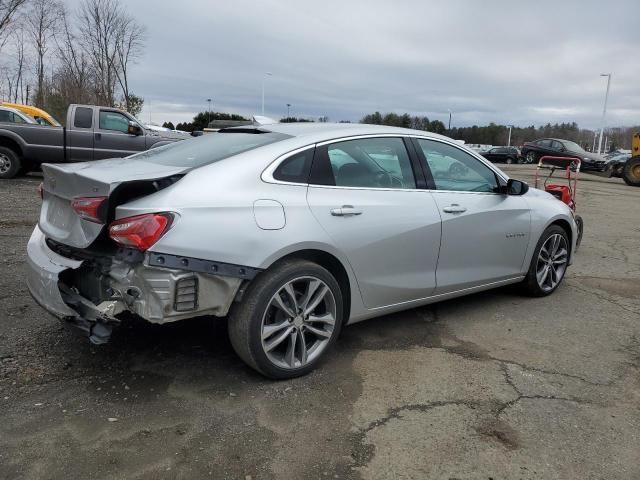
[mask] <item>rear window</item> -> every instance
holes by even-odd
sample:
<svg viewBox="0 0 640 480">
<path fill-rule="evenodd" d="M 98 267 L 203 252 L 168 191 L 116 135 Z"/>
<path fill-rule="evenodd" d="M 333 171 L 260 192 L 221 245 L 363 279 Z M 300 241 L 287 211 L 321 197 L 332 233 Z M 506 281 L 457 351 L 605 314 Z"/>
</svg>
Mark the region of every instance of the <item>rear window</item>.
<svg viewBox="0 0 640 480">
<path fill-rule="evenodd" d="M 74 121 L 74 126 L 78 128 L 92 128 L 92 119 L 93 111 L 91 108 L 81 107 L 77 107 L 76 109 Z"/>
<path fill-rule="evenodd" d="M 200 137 L 179 141 L 160 147 L 137 153 L 127 158 L 138 159 L 155 164 L 195 168 L 222 160 L 231 156 L 286 139 L 291 136 L 274 132 L 256 133 L 236 133 L 227 132 L 223 133 L 214 133 L 206 134 Z"/>
</svg>

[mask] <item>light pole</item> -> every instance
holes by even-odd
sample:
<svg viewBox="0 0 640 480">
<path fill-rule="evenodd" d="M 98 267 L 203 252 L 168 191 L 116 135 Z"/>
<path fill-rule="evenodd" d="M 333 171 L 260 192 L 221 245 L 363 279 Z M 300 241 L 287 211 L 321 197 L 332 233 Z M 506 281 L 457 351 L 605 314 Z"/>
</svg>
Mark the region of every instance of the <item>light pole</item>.
<svg viewBox="0 0 640 480">
<path fill-rule="evenodd" d="M 289 103 L 286 104 L 287 108 L 287 120 L 290 116 L 290 110 L 291 104 Z"/>
<path fill-rule="evenodd" d="M 508 125 L 508 145 L 506 146 L 510 146 L 511 136 L 512 129 L 513 125 Z"/>
<path fill-rule="evenodd" d="M 212 99 L 210 98 L 207 99 L 208 105 L 208 118 L 207 127 L 209 127 L 209 124 L 211 120 L 211 105 Z"/>
<path fill-rule="evenodd" d="M 266 72 L 263 74 L 262 83 L 262 113 L 263 117 L 265 113 L 265 80 L 267 76 L 272 76 L 272 72 Z"/>
<path fill-rule="evenodd" d="M 450 109 L 449 112 L 449 118 L 448 129 L 450 132 L 451 128 L 452 114 L 451 110 Z"/>
<path fill-rule="evenodd" d="M 608 97 L 609 93 L 611 77 L 611 73 L 606 74 L 600 74 L 600 76 L 607 76 L 607 85 L 604 104 L 602 117 L 601 122 L 600 132 L 598 146 L 598 155 L 602 154 L 601 153 L 602 144 L 606 113 Z"/>
</svg>

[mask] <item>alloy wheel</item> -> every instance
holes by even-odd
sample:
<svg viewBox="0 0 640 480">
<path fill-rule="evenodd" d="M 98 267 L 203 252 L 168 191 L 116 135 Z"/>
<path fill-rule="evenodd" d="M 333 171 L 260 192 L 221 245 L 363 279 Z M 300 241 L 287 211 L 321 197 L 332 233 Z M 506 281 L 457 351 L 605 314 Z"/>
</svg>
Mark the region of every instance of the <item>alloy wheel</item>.
<svg viewBox="0 0 640 480">
<path fill-rule="evenodd" d="M 530 164 L 535 162 L 535 153 L 533 152 L 528 152 L 526 156 L 526 162 Z"/>
<path fill-rule="evenodd" d="M 278 289 L 269 302 L 262 319 L 261 330 L 261 342 L 264 353 L 273 364 L 283 369 L 295 369 L 303 367 L 318 357 L 328 345 L 333 333 L 337 316 L 335 297 L 325 282 L 313 276 L 305 276 L 291 280 Z"/>
<path fill-rule="evenodd" d="M 7 155 L 0 153 L 0 174 L 6 174 L 11 168 L 12 163 L 11 160 Z"/>
<path fill-rule="evenodd" d="M 536 266 L 536 276 L 539 287 L 545 292 L 549 292 L 556 288 L 562 279 L 566 270 L 568 259 L 568 251 L 566 238 L 562 235 L 557 233 L 548 237 L 542 246 L 540 250 Z"/>
</svg>

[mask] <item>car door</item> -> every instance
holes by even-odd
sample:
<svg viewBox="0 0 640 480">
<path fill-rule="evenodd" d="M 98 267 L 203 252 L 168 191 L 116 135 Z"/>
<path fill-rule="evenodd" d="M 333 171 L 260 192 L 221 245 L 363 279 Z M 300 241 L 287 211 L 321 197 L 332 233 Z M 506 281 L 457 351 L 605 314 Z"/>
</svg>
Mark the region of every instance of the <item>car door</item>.
<svg viewBox="0 0 640 480">
<path fill-rule="evenodd" d="M 66 137 L 67 159 L 72 162 L 88 161 L 94 159 L 94 153 L 93 108 L 88 107 L 77 106 L 69 108 L 75 108 L 72 114 L 73 116 L 72 125 L 67 124 Z"/>
<path fill-rule="evenodd" d="M 433 187 L 432 194 L 442 218 L 442 237 L 436 277 L 437 286 L 436 293 L 445 293 L 512 278 L 522 275 L 525 254 L 530 238 L 530 210 L 524 198 L 498 193 L 499 180 L 494 170 L 473 155 L 451 144 L 431 139 L 415 139 L 417 149 Z"/>
<path fill-rule="evenodd" d="M 97 127 L 94 131 L 94 141 L 95 151 L 94 155 L 96 159 L 120 157 L 124 157 L 146 149 L 146 140 L 144 134 L 140 135 L 129 134 L 128 132 L 130 119 L 121 112 L 113 110 L 104 109 L 100 109 L 98 113 L 98 121 Z"/>
<path fill-rule="evenodd" d="M 484 156 L 492 162 L 494 162 L 499 161 L 500 157 L 499 152 L 500 149 L 496 148 L 492 148 L 494 149 L 489 150 Z"/>
<path fill-rule="evenodd" d="M 430 296 L 435 290 L 435 273 L 440 243 L 441 220 L 433 196 L 426 190 L 415 187 L 424 185 L 422 170 L 414 154 L 410 158 L 407 146 L 409 141 L 397 136 L 373 136 L 364 138 L 340 140 L 317 145 L 307 195 L 308 204 L 314 216 L 336 246 L 348 259 L 355 274 L 364 303 L 369 308 L 376 308 L 410 301 Z"/>
</svg>

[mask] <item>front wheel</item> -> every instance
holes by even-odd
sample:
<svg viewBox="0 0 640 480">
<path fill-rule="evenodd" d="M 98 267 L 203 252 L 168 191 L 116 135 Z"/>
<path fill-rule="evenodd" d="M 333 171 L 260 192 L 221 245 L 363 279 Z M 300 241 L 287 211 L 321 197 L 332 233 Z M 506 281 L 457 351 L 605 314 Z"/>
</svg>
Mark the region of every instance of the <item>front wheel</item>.
<svg viewBox="0 0 640 480">
<path fill-rule="evenodd" d="M 250 366 L 267 377 L 278 379 L 294 378 L 308 373 L 320 363 L 335 342 L 340 331 L 343 319 L 343 303 L 341 290 L 335 278 L 323 267 L 305 260 L 294 259 L 281 262 L 261 274 L 249 287 L 242 301 L 234 306 L 229 315 L 229 336 L 235 352 Z"/>
<path fill-rule="evenodd" d="M 543 232 L 538 242 L 531 261 L 529 270 L 522 284 L 525 293 L 531 296 L 545 296 L 554 292 L 562 282 L 568 266 L 570 246 L 569 238 L 565 230 L 561 227 L 557 225 L 552 225 Z"/>
<path fill-rule="evenodd" d="M 526 153 L 525 159 L 526 163 L 532 164 L 536 162 L 536 154 L 532 151 Z"/>
<path fill-rule="evenodd" d="M 640 157 L 633 157 L 626 162 L 623 168 L 622 173 L 622 177 L 626 184 L 632 186 L 640 186 Z"/>
</svg>

